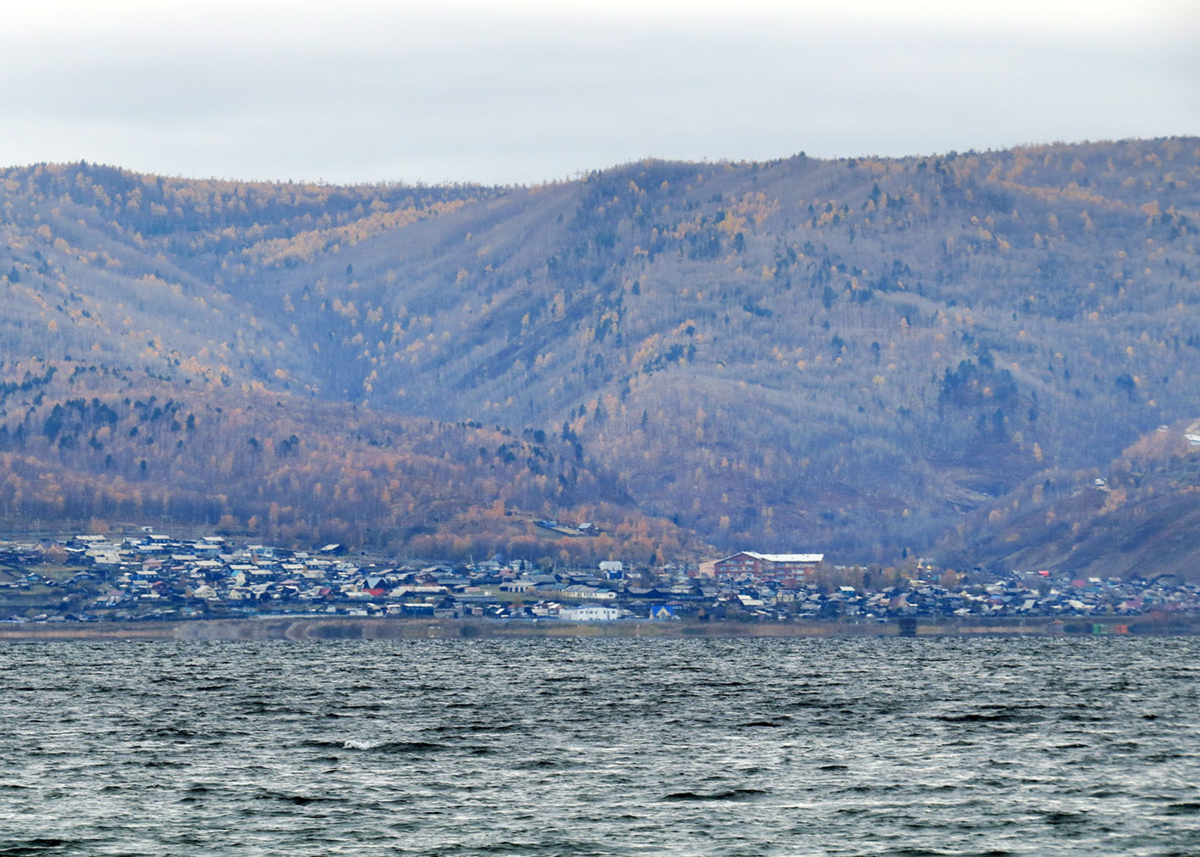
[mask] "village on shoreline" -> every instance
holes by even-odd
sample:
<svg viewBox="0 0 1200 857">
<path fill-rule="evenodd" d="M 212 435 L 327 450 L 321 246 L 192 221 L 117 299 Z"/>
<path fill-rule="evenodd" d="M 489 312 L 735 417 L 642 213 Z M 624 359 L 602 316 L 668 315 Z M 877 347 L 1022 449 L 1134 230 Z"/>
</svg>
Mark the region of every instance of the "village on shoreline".
<svg viewBox="0 0 1200 857">
<path fill-rule="evenodd" d="M 95 533 L 34 541 L 0 540 L 0 624 L 183 622 L 278 617 L 340 617 L 511 622 L 619 623 L 624 622 L 742 623 L 760 626 L 829 622 L 882 623 L 912 627 L 917 621 L 999 622 L 1016 620 L 1107 621 L 1120 634 L 1122 617 L 1200 616 L 1200 586 L 1167 576 L 1150 579 L 1073 578 L 1043 570 L 963 574 L 932 569 L 917 561 L 908 571 L 829 564 L 821 554 L 767 554 L 746 551 L 708 563 L 634 568 L 620 561 L 601 562 L 594 568 L 564 567 L 540 568 L 524 560 L 418 564 L 352 555 L 335 543 L 304 552 L 213 536 L 181 538 L 146 529 L 117 538 Z"/>
</svg>

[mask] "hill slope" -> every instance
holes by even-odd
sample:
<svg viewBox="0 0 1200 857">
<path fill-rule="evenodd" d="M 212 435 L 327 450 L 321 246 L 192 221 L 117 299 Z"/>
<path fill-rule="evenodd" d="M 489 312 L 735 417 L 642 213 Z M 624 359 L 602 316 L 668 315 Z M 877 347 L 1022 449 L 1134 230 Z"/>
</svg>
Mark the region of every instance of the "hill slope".
<svg viewBox="0 0 1200 857">
<path fill-rule="evenodd" d="M 20 385 L 34 356 L 66 376 L 87 371 L 101 391 L 134 396 L 142 384 L 198 395 L 266 395 L 367 414 L 538 431 L 571 449 L 575 467 L 609 486 L 631 516 L 663 519 L 723 548 L 829 549 L 857 559 L 889 559 L 905 548 L 925 551 L 973 509 L 983 508 L 1049 466 L 1074 471 L 1107 462 L 1146 430 L 1191 415 L 1200 389 L 1199 264 L 1194 250 L 1200 228 L 1200 139 L 1049 146 L 926 158 L 819 161 L 801 156 L 764 164 L 638 163 L 593 174 L 580 181 L 532 188 L 265 185 L 161 178 L 83 164 L 9 169 L 0 178 L 0 271 L 8 271 L 0 336 L 6 379 Z M 49 398 L 3 404 L 9 432 L 48 418 Z M 560 502 L 557 480 L 540 502 Z M 82 464 L 64 459 L 46 465 L 77 470 Z"/>
<path fill-rule="evenodd" d="M 1186 579 L 1196 579 L 1200 572 L 1200 445 L 1187 437 L 1199 438 L 1200 422 L 1162 427 L 1140 438 L 1105 468 L 1069 473 L 1058 470 L 1041 472 L 990 509 L 974 512 L 960 537 L 946 540 L 959 548 L 955 559 L 1003 568 L 1064 568 L 1080 578 L 1092 576 L 1147 577 L 1170 574 Z"/>
</svg>

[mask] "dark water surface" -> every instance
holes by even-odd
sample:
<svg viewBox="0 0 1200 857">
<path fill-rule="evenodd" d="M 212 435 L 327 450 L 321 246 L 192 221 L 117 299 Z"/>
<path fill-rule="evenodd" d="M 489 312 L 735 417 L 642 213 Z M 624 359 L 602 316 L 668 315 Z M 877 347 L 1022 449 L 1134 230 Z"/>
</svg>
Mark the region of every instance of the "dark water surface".
<svg viewBox="0 0 1200 857">
<path fill-rule="evenodd" d="M 43 643 L 0 646 L 0 855 L 421 855 L 1200 854 L 1200 642 L 1193 638 L 969 640 L 885 639 L 416 641 L 324 643 Z"/>
</svg>

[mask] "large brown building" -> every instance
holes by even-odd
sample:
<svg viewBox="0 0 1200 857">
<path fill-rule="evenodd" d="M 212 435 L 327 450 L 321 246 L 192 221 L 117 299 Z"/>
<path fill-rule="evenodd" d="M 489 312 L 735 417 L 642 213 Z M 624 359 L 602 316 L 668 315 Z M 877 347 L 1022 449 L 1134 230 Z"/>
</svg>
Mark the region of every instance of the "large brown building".
<svg viewBox="0 0 1200 857">
<path fill-rule="evenodd" d="M 778 576 L 802 574 L 814 568 L 823 561 L 824 554 L 763 554 L 747 551 L 743 551 L 715 562 L 714 571 L 717 576 L 751 574 L 758 576 Z"/>
</svg>

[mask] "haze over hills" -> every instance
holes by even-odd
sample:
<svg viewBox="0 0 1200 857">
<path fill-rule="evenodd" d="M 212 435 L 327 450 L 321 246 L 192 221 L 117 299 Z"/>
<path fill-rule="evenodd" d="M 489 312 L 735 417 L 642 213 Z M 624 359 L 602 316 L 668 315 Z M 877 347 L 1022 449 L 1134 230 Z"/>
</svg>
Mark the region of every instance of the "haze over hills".
<svg viewBox="0 0 1200 857">
<path fill-rule="evenodd" d="M 300 540 L 320 538 L 465 554 L 501 549 L 528 555 L 697 555 L 715 549 L 824 550 L 840 562 L 884 561 L 933 550 L 959 561 L 1013 561 L 1014 520 L 1030 521 L 1095 478 L 1142 436 L 1170 423 L 1173 438 L 1200 413 L 1200 259 L 1200 138 L 1166 138 L 895 159 L 785 160 L 753 164 L 641 162 L 594 173 L 578 181 L 528 188 L 258 184 L 148 176 L 83 163 L 13 168 L 0 172 L 0 396 L 0 499 L 6 519 L 181 520 Z M 542 539 L 532 518 L 593 521 L 608 532 L 602 539 Z M 1191 447 L 1179 440 L 1172 462 L 1190 462 Z M 1023 557 L 1073 562 L 1062 550 Z M 1184 504 L 1193 477 L 1173 478 Z"/>
</svg>

